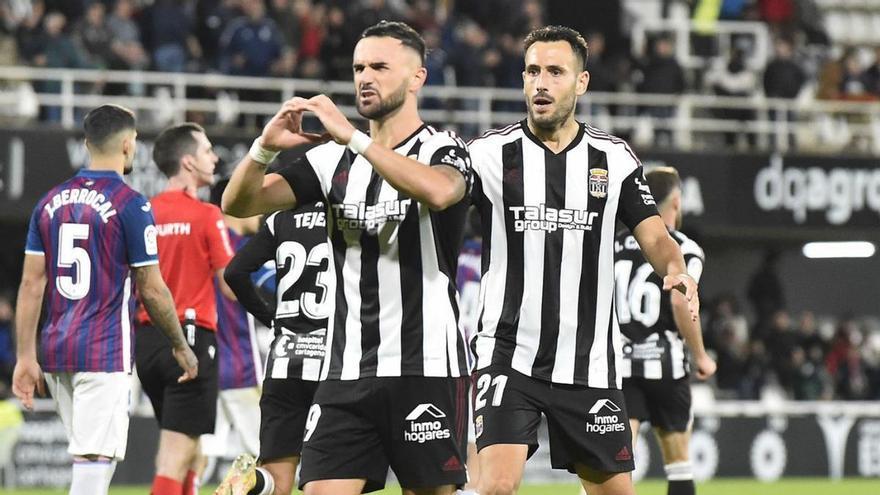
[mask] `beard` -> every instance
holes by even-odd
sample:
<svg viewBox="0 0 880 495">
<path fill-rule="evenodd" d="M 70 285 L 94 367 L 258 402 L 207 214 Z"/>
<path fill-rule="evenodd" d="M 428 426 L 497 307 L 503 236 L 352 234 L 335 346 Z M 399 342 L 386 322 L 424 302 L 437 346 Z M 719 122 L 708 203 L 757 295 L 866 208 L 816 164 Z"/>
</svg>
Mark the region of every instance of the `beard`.
<svg viewBox="0 0 880 495">
<path fill-rule="evenodd" d="M 531 100 L 527 100 L 527 107 L 530 120 L 535 127 L 545 130 L 552 130 L 557 128 L 573 113 L 576 103 L 576 98 L 572 95 L 570 98 L 556 101 L 557 105 L 555 111 L 550 114 L 539 115 L 534 112 Z"/>
<path fill-rule="evenodd" d="M 124 164 L 123 171 L 123 175 L 128 175 L 132 173 L 134 167 L 133 166 L 133 159 L 134 157 L 132 155 L 131 159 L 126 160 L 126 163 Z"/>
<path fill-rule="evenodd" d="M 676 216 L 675 223 L 675 230 L 679 230 L 682 228 L 683 222 L 683 210 L 679 209 Z"/>
<path fill-rule="evenodd" d="M 403 82 L 400 87 L 386 98 L 383 98 L 377 94 L 378 104 L 372 107 L 366 108 L 362 106 L 360 99 L 356 99 L 356 106 L 359 114 L 363 117 L 370 120 L 380 120 L 399 109 L 405 101 L 407 90 L 407 83 Z"/>
</svg>

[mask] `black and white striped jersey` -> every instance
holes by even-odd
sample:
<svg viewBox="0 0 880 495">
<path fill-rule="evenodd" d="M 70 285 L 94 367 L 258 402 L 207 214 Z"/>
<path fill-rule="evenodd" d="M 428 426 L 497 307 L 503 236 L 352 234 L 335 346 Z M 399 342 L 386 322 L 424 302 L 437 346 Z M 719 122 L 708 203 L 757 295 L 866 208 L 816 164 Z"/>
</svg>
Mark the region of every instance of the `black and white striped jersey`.
<svg viewBox="0 0 880 495">
<path fill-rule="evenodd" d="M 329 303 L 334 293 L 329 247 L 326 232 L 326 206 L 321 202 L 303 204 L 295 209 L 276 212 L 268 216 L 258 232 L 238 251 L 226 270 L 225 276 L 241 304 L 261 321 L 274 328 L 275 336 L 270 349 L 266 367 L 266 379 L 296 379 L 318 381 L 326 349 L 327 326 L 331 308 Z M 274 263 L 276 295 L 274 311 L 259 295 L 250 276 L 266 262 Z"/>
<path fill-rule="evenodd" d="M 328 330 L 329 348 L 321 378 L 349 380 L 365 377 L 424 376 L 434 377 L 463 376 L 468 373 L 465 344 L 458 328 L 458 312 L 455 282 L 457 263 L 468 203 L 466 199 L 443 211 L 435 211 L 397 191 L 380 176 L 366 159 L 335 143 L 329 143 L 310 149 L 303 158 L 279 172 L 289 183 L 298 201 L 326 200 L 328 204 L 328 229 L 338 286 L 334 300 L 335 309 Z M 460 171 L 470 187 L 471 169 L 467 145 L 453 134 L 424 125 L 393 149 L 398 153 L 414 158 L 427 166 L 448 165 Z"/>
<path fill-rule="evenodd" d="M 613 248 L 616 221 L 620 220 L 631 228 L 657 211 L 638 159 L 624 141 L 582 123 L 572 144 L 558 154 L 548 150 L 523 122 L 489 132 L 469 143 L 475 176 L 473 199 L 481 213 L 483 247 L 480 321 L 474 346 L 478 370 L 493 364 L 508 366 L 525 375 L 555 383 L 580 385 L 597 388 L 620 388 L 619 357 L 621 350 L 620 333 L 613 307 Z"/>
<path fill-rule="evenodd" d="M 662 290 L 662 279 L 644 257 L 634 237 L 628 232 L 620 232 L 615 243 L 615 277 L 616 281 L 615 302 L 618 319 L 624 339 L 623 356 L 621 371 L 624 377 L 640 377 L 648 379 L 679 379 L 688 375 L 689 365 L 685 344 L 677 329 L 673 315 L 670 294 Z M 680 232 L 673 230 L 669 232 L 680 247 L 689 273 L 698 282 L 702 273 L 705 258 L 703 251 L 698 244 Z"/>
</svg>

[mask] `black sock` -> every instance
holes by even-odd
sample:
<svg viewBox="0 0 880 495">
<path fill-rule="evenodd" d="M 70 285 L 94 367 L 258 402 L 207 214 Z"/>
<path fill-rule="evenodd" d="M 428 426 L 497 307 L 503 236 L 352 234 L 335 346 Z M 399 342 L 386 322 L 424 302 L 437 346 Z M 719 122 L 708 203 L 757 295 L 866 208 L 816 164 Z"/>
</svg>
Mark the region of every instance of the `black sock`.
<svg viewBox="0 0 880 495">
<path fill-rule="evenodd" d="M 695 495 L 695 485 L 693 479 L 687 480 L 669 480 L 668 482 L 667 495 Z"/>
</svg>

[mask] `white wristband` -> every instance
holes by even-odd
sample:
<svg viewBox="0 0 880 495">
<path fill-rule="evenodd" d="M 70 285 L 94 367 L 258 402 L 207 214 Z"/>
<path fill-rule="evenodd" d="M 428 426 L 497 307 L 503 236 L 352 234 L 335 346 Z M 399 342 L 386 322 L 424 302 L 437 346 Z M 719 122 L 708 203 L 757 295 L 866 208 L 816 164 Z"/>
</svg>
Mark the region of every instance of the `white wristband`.
<svg viewBox="0 0 880 495">
<path fill-rule="evenodd" d="M 372 143 L 372 139 L 368 135 L 361 131 L 355 130 L 348 144 L 348 148 L 355 153 L 359 154 L 363 154 L 366 150 Z"/>
<path fill-rule="evenodd" d="M 248 154 L 251 159 L 262 164 L 267 165 L 273 161 L 281 152 L 268 150 L 261 145 L 260 139 L 258 136 L 253 142 Z"/>
</svg>

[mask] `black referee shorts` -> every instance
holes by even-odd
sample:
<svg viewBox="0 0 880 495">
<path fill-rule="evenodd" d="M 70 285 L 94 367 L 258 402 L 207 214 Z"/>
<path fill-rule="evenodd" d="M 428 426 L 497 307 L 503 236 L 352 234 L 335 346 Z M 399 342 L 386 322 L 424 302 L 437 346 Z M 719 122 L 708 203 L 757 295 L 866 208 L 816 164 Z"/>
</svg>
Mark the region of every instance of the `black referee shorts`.
<svg viewBox="0 0 880 495">
<path fill-rule="evenodd" d="M 301 464 L 300 490 L 309 482 L 330 479 L 367 479 L 363 494 L 384 488 L 389 466 L 393 470 L 403 488 L 427 488 L 448 485 L 462 486 L 467 482 L 465 442 L 466 431 L 468 378 L 404 376 L 400 377 L 372 377 L 349 381 L 331 380 L 320 383 L 307 419 Z"/>
<path fill-rule="evenodd" d="M 623 379 L 623 390 L 626 401 L 626 406 L 631 418 L 644 422 L 650 422 L 653 427 L 668 431 L 681 432 L 687 431 L 691 420 L 691 394 L 689 377 L 678 379 L 663 379 L 655 380 L 636 377 Z"/>
<path fill-rule="evenodd" d="M 631 447 L 632 439 L 624 398 L 621 390 L 589 388 L 582 386 L 553 384 L 524 375 L 508 367 L 492 365 L 475 373 L 474 417 L 477 451 L 495 444 L 514 444 L 527 445 L 529 458 L 538 448 L 538 429 L 542 414 L 547 417 L 552 468 L 576 473 L 578 464 L 606 473 L 627 472 L 634 469 Z"/>
<path fill-rule="evenodd" d="M 217 409 L 218 384 L 216 332 L 197 326 L 195 344 L 192 348 L 199 362 L 197 379 L 183 383 L 176 382 L 183 372 L 173 356 L 171 345 L 167 337 L 158 329 L 150 325 L 137 324 L 136 331 L 135 358 L 138 376 L 146 393 L 150 400 L 161 429 L 179 432 L 192 437 L 214 432 Z"/>
</svg>

